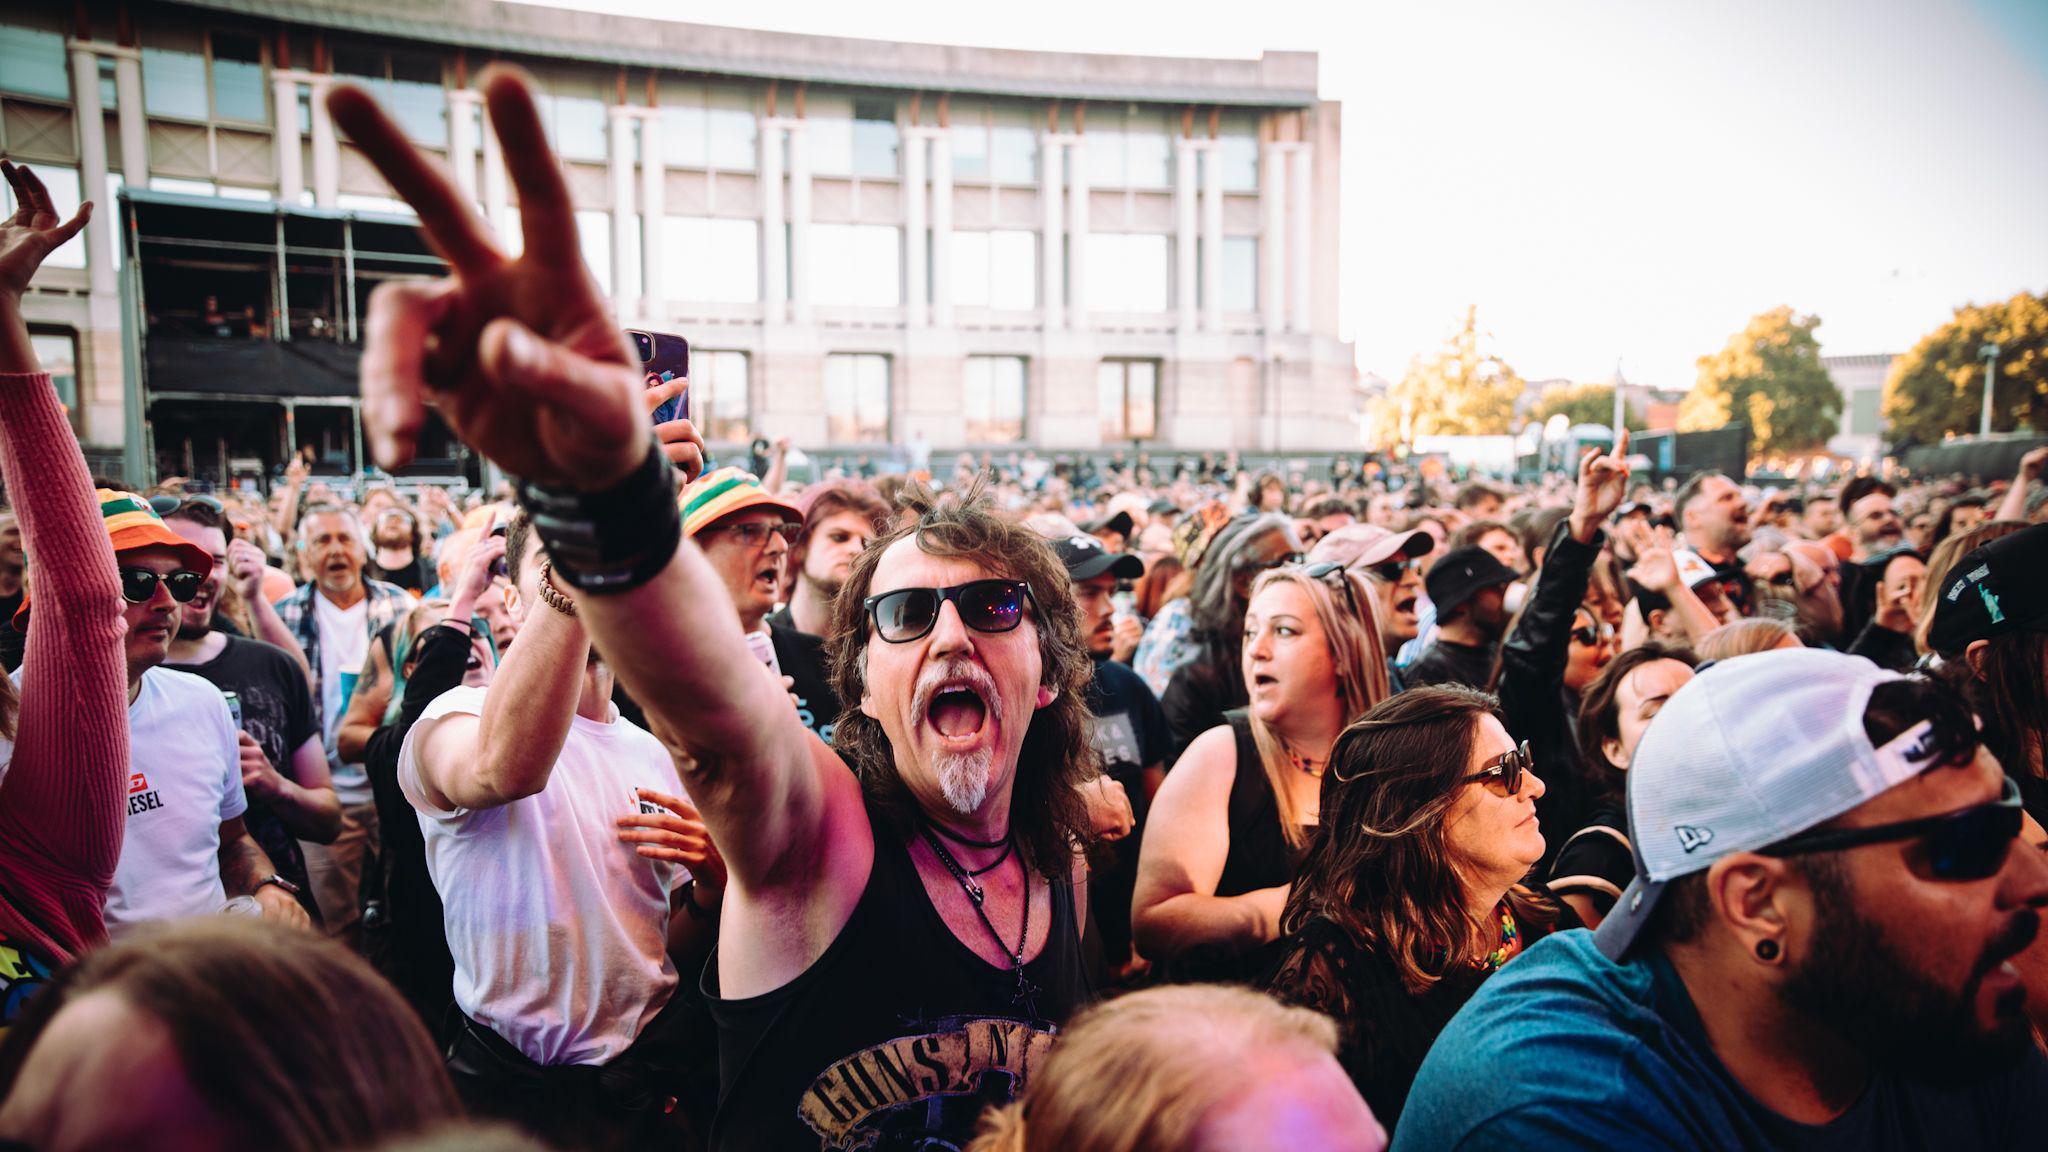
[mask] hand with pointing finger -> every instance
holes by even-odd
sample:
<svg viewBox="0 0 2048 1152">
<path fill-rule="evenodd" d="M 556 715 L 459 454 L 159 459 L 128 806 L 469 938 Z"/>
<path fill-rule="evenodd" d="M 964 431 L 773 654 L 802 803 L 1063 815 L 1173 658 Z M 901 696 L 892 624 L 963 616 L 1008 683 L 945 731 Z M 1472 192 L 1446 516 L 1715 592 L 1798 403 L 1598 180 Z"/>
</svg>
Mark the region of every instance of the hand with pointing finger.
<svg viewBox="0 0 2048 1152">
<path fill-rule="evenodd" d="M 481 86 L 520 205 L 524 248 L 518 257 L 508 256 L 443 166 L 415 147 L 368 93 L 349 84 L 337 85 L 326 99 L 335 121 L 419 215 L 422 231 L 453 272 L 441 282 L 389 282 L 372 293 L 362 365 L 363 417 L 378 463 L 389 470 L 410 460 L 431 405 L 461 438 L 508 471 L 528 480 L 586 491 L 608 489 L 629 475 L 647 455 L 648 418 L 638 402 L 642 374 L 583 259 L 571 198 L 559 164 L 545 137 L 529 81 L 516 69 L 495 65 L 483 73 Z"/>
</svg>

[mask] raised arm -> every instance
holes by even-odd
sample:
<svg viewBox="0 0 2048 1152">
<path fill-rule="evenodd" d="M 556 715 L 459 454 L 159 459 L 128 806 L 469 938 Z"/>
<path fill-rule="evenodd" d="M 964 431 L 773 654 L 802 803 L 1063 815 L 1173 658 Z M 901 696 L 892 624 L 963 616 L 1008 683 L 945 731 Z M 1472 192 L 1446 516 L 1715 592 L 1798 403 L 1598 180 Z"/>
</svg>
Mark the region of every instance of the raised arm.
<svg viewBox="0 0 2048 1152">
<path fill-rule="evenodd" d="M 34 619 L 21 673 L 13 758 L 0 789 L 0 897 L 72 954 L 105 938 L 101 909 L 122 845 L 129 750 L 120 583 L 88 470 L 51 382 L 36 362 L 19 302 L 42 259 L 80 230 L 92 211 L 89 202 L 69 221 L 60 221 L 42 184 L 26 169 L 0 161 L 19 208 L 0 228 L 0 472 L 14 501 L 29 567 Z"/>
<path fill-rule="evenodd" d="M 439 284 L 392 283 L 373 295 L 362 367 L 366 426 L 379 463 L 389 469 L 410 459 L 431 398 L 461 439 L 525 482 L 522 493 L 556 566 L 556 583 L 576 586 L 577 621 L 551 619 L 554 610 L 537 606 L 515 649 L 580 645 L 563 634 L 581 625 L 659 732 L 695 765 L 685 784 L 721 846 L 736 885 L 770 884 L 781 866 L 818 848 L 828 809 L 858 812 L 859 794 L 850 774 L 822 766 L 834 758 L 801 727 L 780 688 L 765 676 L 736 674 L 753 664 L 724 585 L 692 544 L 682 543 L 667 468 L 649 469 L 652 444 L 637 365 L 582 259 L 573 211 L 561 170 L 546 142 L 529 86 L 516 71 L 498 67 L 482 83 L 521 202 L 524 246 L 518 259 L 507 257 L 443 168 L 417 151 L 367 94 L 343 84 L 328 97 L 334 118 L 419 214 L 423 229 L 455 274 Z M 670 442 L 663 455 L 689 472 L 702 467 L 699 444 Z M 600 587 L 594 571 L 574 572 L 569 559 L 581 548 L 579 564 L 621 573 L 619 581 Z"/>
<path fill-rule="evenodd" d="M 1993 519 L 2017 521 L 2024 523 L 2027 519 L 2027 503 L 2032 483 L 2041 478 L 2048 465 L 2048 446 L 2034 448 L 2024 455 L 2012 483 L 1997 509 Z"/>
<path fill-rule="evenodd" d="M 248 540 L 238 538 L 229 544 L 228 555 L 229 577 L 243 603 L 247 606 L 256 629 L 256 638 L 280 648 L 295 660 L 310 687 L 317 689 L 309 663 L 296 635 L 284 622 L 274 606 L 261 592 L 267 562 L 261 550 Z"/>
</svg>

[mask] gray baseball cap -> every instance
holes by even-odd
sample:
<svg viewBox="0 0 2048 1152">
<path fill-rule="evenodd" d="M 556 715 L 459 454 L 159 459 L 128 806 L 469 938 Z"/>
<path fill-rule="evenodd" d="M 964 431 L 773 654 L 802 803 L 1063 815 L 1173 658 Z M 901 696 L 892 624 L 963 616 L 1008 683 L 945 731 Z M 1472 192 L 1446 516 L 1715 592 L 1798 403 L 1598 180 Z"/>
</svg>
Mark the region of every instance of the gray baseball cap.
<svg viewBox="0 0 2048 1152">
<path fill-rule="evenodd" d="M 1628 821 L 1636 875 L 1594 934 L 1602 953 L 1618 961 L 1632 948 L 1668 882 L 1702 870 L 1728 854 L 1762 849 L 1832 819 L 1926 770 L 1937 759 L 1923 740 L 1929 725 L 1916 725 L 1881 747 L 1873 747 L 1864 729 L 1864 715 L 1876 686 L 1904 678 L 1865 659 L 1818 649 L 1769 651 L 1712 665 L 1675 693 L 1643 734 L 1626 777 Z"/>
</svg>

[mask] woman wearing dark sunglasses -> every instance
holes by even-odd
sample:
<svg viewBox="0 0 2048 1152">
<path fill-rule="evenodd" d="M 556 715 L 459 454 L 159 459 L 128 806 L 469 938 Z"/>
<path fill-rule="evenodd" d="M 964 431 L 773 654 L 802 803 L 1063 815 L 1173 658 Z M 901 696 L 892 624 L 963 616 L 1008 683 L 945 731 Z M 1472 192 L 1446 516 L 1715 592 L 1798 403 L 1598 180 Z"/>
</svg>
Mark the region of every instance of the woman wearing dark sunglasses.
<svg viewBox="0 0 2048 1152">
<path fill-rule="evenodd" d="M 1485 979 L 1542 935 L 1577 922 L 1526 876 L 1544 853 L 1544 836 L 1534 808 L 1545 787 L 1530 765 L 1528 745 L 1510 739 L 1494 698 L 1459 686 L 1409 689 L 1373 709 L 1339 738 L 1321 785 L 1321 818 L 1285 907 L 1278 962 L 1264 983 L 1280 998 L 1333 1015 L 1340 1027 L 1339 1058 L 1378 1118 L 1393 1129 L 1418 1068 L 1438 1033 Z"/>
<path fill-rule="evenodd" d="M 89 474 L 52 381 L 38 364 L 20 308 L 21 297 L 43 259 L 83 227 L 92 205 L 63 222 L 38 178 L 26 168 L 0 162 L 19 209 L 0 225 L 0 471 L 19 517 L 24 549 L 36 558 L 34 636 L 15 682 L 0 674 L 0 760 L 11 760 L 0 788 L 0 845 L 42 847 L 0 853 L 0 951 L 13 953 L 10 994 L 0 998 L 0 1031 L 35 997 L 45 975 L 107 939 L 102 907 L 122 845 L 129 758 L 126 679 L 120 608 L 123 585 Z"/>
<path fill-rule="evenodd" d="M 1197 739 L 1160 788 L 1148 818 L 1133 901 L 1133 926 L 1139 951 L 1176 979 L 1247 980 L 1266 966 L 1262 951 L 1278 934 L 1279 914 L 1315 820 L 1322 776 L 1338 733 L 1388 694 L 1383 652 L 1364 581 L 1332 566 L 1280 569 L 1258 578 L 1245 617 L 1242 666 L 1251 702 Z"/>
</svg>

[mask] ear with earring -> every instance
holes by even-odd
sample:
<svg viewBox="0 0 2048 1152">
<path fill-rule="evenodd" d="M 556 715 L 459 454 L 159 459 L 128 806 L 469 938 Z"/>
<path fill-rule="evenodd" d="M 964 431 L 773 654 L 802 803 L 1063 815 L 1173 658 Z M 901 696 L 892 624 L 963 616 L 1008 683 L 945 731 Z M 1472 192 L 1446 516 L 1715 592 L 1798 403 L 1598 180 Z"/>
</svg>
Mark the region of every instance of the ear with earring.
<svg viewBox="0 0 2048 1152">
<path fill-rule="evenodd" d="M 1779 958 L 1781 951 L 1779 943 L 1770 937 L 1758 941 L 1754 946 L 1754 951 L 1758 960 L 1765 963 L 1773 963 Z"/>
</svg>

